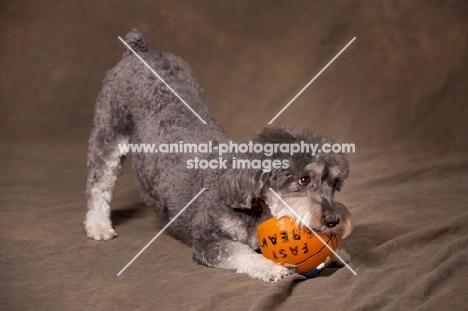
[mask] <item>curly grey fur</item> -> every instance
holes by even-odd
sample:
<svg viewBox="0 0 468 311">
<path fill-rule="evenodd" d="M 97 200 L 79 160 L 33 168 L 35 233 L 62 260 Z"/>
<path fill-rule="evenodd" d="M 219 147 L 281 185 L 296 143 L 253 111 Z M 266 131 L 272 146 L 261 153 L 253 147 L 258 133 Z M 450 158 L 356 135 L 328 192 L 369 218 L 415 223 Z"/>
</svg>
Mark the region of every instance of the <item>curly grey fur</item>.
<svg viewBox="0 0 468 311">
<path fill-rule="evenodd" d="M 293 156 L 279 153 L 273 155 L 271 159 L 288 159 L 292 166 L 288 169 L 276 169 L 267 173 L 255 169 L 201 170 L 186 169 L 186 160 L 196 157 L 206 159 L 217 158 L 216 154 L 152 153 L 133 154 L 133 168 L 137 186 L 144 201 L 162 215 L 171 219 L 203 188 L 207 189 L 171 226 L 169 230 L 175 236 L 192 247 L 194 260 L 208 266 L 225 268 L 243 272 L 265 281 L 275 281 L 290 273 L 286 268 L 267 261 L 253 250 L 257 248 L 255 228 L 258 224 L 271 216 L 271 211 L 265 203 L 267 189 L 271 187 L 286 195 L 296 180 L 311 170 L 306 168 L 310 163 L 324 163 L 326 168 L 337 165 L 342 172 L 341 179 L 345 179 L 349 171 L 348 164 L 343 155 L 321 155 L 313 157 L 302 154 Z M 96 103 L 96 108 L 90 140 L 87 166 L 89 171 L 87 188 L 88 198 L 88 212 L 85 223 L 89 238 L 106 241 L 116 235 L 110 222 L 110 202 L 124 154 L 119 154 L 117 145 L 122 142 L 154 144 L 183 141 L 192 143 L 225 142 L 229 139 L 221 125 L 209 111 L 203 100 L 203 91 L 194 72 L 181 58 L 167 53 L 149 51 L 141 34 L 133 28 L 125 39 L 130 46 L 207 122 L 206 126 L 191 112 L 130 52 L 126 50 L 121 61 L 107 74 Z M 306 141 L 312 143 L 333 142 L 329 137 L 317 131 L 295 126 L 274 126 L 265 129 L 252 140 L 263 143 Z M 327 190 L 325 197 L 327 213 L 345 214 L 340 204 L 337 209 L 332 199 L 333 193 Z M 307 197 L 310 191 L 302 189 L 292 194 Z M 235 155 L 250 158 L 266 158 L 260 154 Z M 245 267 L 248 260 L 250 267 Z"/>
</svg>

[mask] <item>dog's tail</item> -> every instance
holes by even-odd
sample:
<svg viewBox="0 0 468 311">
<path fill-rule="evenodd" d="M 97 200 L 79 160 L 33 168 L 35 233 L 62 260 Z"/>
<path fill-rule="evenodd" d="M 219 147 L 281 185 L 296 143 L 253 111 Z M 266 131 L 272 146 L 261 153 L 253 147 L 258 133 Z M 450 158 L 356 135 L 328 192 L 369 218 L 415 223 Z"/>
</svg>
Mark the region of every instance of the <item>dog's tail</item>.
<svg viewBox="0 0 468 311">
<path fill-rule="evenodd" d="M 127 34 L 125 40 L 130 47 L 136 52 L 147 52 L 148 48 L 143 36 L 136 28 L 132 28 Z M 132 54 L 132 53 L 129 49 L 125 47 L 125 49 L 123 53 L 123 57 L 125 57 Z"/>
</svg>

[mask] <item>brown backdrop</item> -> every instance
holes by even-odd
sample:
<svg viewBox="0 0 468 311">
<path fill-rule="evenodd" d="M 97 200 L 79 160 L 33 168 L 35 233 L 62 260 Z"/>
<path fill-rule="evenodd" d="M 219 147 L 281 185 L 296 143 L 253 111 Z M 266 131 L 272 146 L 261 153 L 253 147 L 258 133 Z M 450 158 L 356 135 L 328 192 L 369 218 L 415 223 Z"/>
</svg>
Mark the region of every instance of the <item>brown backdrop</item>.
<svg viewBox="0 0 468 311">
<path fill-rule="evenodd" d="M 0 243 L 0 297 L 8 309 L 99 309 L 160 308 L 227 309 L 308 307 L 361 309 L 451 306 L 461 307 L 460 294 L 466 289 L 467 261 L 466 197 L 468 162 L 467 48 L 468 6 L 464 1 L 114 1 L 17 1 L 0 1 Z M 356 40 L 275 122 L 302 124 L 323 129 L 340 141 L 356 143 L 357 154 L 351 155 L 352 175 L 340 198 L 349 206 L 356 220 L 356 231 L 346 243 L 359 277 L 343 269 L 326 273 L 326 277 L 295 283 L 292 278 L 275 285 L 263 284 L 229 272 L 197 266 L 190 261 L 190 250 L 165 234 L 120 279 L 114 275 L 152 238 L 163 224 L 137 197 L 129 169 L 117 187 L 113 218 L 120 238 L 104 244 L 86 240 L 81 223 L 85 210 L 86 146 L 96 97 L 106 72 L 120 59 L 123 48 L 116 36 L 124 36 L 131 26 L 140 29 L 152 49 L 176 53 L 192 65 L 204 87 L 208 105 L 234 139 L 244 138 L 260 129 L 354 36 Z"/>
</svg>

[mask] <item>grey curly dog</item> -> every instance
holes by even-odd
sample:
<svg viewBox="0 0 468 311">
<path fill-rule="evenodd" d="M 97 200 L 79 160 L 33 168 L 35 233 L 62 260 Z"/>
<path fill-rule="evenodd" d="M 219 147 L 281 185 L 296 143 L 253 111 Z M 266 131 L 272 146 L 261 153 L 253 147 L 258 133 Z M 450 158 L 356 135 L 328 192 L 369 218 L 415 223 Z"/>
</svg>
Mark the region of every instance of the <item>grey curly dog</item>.
<svg viewBox="0 0 468 311">
<path fill-rule="evenodd" d="M 254 250 L 259 249 L 256 233 L 256 226 L 272 216 L 281 217 L 287 215 L 299 222 L 297 218 L 269 189 L 273 189 L 304 220 L 315 230 L 327 233 L 335 233 L 342 239 L 349 235 L 352 229 L 351 215 L 344 205 L 334 200 L 334 192 L 340 190 L 349 173 L 349 163 L 342 153 L 322 153 L 314 155 L 303 153 L 293 154 L 276 152 L 268 157 L 261 153 L 233 153 L 226 156 L 229 161 L 226 169 L 187 169 L 187 161 L 196 158 L 208 160 L 218 159 L 218 153 L 154 153 L 134 153 L 132 157 L 133 168 L 138 189 L 145 203 L 170 220 L 203 188 L 207 189 L 169 227 L 169 232 L 193 249 L 193 260 L 206 266 L 233 270 L 267 282 L 275 282 L 294 271 L 267 259 Z M 203 90 L 190 66 L 180 58 L 171 54 L 149 51 L 141 34 L 133 28 L 126 36 L 126 41 L 208 124 L 203 124 L 165 85 L 146 68 L 136 56 L 126 49 L 122 59 L 107 75 L 103 83 L 103 87 L 97 99 L 92 131 L 89 141 L 87 190 L 88 204 L 85 226 L 89 239 L 108 240 L 116 236 L 110 217 L 110 206 L 115 186 L 125 152 L 119 148 L 119 144 L 162 144 L 181 141 L 199 145 L 212 140 L 213 145 L 230 142 L 226 132 L 210 112 L 203 98 Z M 256 144 L 305 142 L 321 144 L 334 142 L 331 138 L 318 131 L 303 127 L 288 125 L 266 127 L 250 140 Z M 273 168 L 266 171 L 260 168 L 234 169 L 232 165 L 232 158 L 252 160 L 287 160 L 288 167 Z"/>
</svg>

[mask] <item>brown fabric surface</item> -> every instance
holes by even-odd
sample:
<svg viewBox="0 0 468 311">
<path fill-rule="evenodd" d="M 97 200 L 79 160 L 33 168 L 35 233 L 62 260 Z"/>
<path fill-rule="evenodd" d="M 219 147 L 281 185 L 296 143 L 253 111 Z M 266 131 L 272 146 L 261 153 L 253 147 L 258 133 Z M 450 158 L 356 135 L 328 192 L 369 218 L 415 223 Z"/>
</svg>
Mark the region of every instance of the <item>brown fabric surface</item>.
<svg viewBox="0 0 468 311">
<path fill-rule="evenodd" d="M 100 1 L 66 2 L 0 1 L 0 234 L 0 301 L 2 310 L 174 310 L 270 310 L 341 310 L 464 309 L 468 284 L 468 191 L 468 106 L 466 102 L 468 5 L 463 1 L 294 1 L 145 1 Z M 338 198 L 352 211 L 356 225 L 354 232 L 343 244 L 358 275 L 354 276 L 346 269 L 327 269 L 318 277 L 306 280 L 294 275 L 276 284 L 266 284 L 232 272 L 192 264 L 190 249 L 164 233 L 118 278 L 117 274 L 165 224 L 138 197 L 127 160 L 113 202 L 113 222 L 120 237 L 106 243 L 87 240 L 82 224 L 85 212 L 86 150 L 95 99 L 106 71 L 120 59 L 122 47 L 116 36 L 124 36 L 129 27 L 137 27 L 145 35 L 150 47 L 178 54 L 191 63 L 205 88 L 207 104 L 235 140 L 259 130 L 355 35 L 357 39 L 276 121 L 302 124 L 323 129 L 342 142 L 356 143 L 357 153 L 350 156 L 352 175 Z"/>
</svg>

